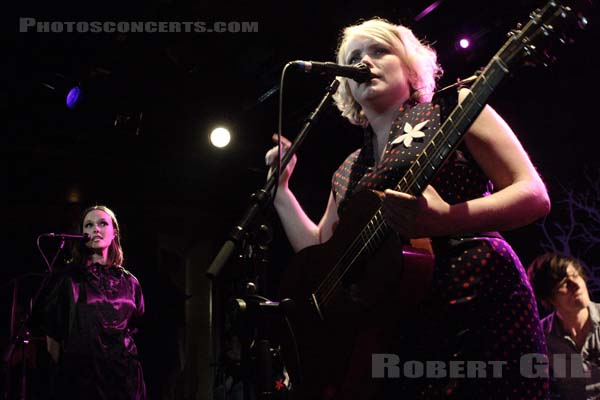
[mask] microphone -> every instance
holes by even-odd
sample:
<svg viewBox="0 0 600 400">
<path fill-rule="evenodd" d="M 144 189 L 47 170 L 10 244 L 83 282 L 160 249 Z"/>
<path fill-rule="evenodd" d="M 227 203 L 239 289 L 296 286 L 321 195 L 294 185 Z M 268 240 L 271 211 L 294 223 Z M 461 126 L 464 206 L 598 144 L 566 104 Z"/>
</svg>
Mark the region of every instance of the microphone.
<svg viewBox="0 0 600 400">
<path fill-rule="evenodd" d="M 86 233 L 82 234 L 76 234 L 54 233 L 45 233 L 41 235 L 41 236 L 58 238 L 64 240 L 81 240 L 85 242 L 89 241 L 90 240 L 90 236 Z"/>
<path fill-rule="evenodd" d="M 303 61 L 298 60 L 290 63 L 298 69 L 310 74 L 314 72 L 321 74 L 327 74 L 349 78 L 354 80 L 359 83 L 370 81 L 374 76 L 370 71 L 369 67 L 363 63 L 359 63 L 354 65 L 341 65 L 330 62 L 325 62 Z"/>
<path fill-rule="evenodd" d="M 249 312 L 266 311 L 264 312 L 273 311 L 273 312 L 280 311 L 286 313 L 294 310 L 295 306 L 295 302 L 289 298 L 284 299 L 279 302 L 271 301 L 264 297 L 256 295 L 252 295 L 244 298 L 237 298 L 231 301 L 231 305 L 234 311 L 245 313 Z"/>
</svg>

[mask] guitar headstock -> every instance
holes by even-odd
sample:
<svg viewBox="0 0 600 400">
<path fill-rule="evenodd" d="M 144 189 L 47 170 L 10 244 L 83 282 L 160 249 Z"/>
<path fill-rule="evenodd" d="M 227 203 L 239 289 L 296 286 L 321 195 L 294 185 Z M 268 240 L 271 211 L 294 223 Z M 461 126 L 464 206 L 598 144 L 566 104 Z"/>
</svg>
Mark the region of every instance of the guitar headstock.
<svg viewBox="0 0 600 400">
<path fill-rule="evenodd" d="M 592 4 L 591 0 L 584 0 L 565 2 L 550 0 L 543 8 L 537 9 L 530 13 L 529 20 L 525 25 L 519 24 L 516 29 L 509 32 L 509 40 L 497 55 L 503 63 L 510 67 L 522 61 L 525 65 L 536 65 L 541 64 L 546 66 L 556 60 L 554 53 L 557 47 L 572 43 L 574 34 L 578 30 L 585 29 L 588 23 L 586 15 Z"/>
</svg>

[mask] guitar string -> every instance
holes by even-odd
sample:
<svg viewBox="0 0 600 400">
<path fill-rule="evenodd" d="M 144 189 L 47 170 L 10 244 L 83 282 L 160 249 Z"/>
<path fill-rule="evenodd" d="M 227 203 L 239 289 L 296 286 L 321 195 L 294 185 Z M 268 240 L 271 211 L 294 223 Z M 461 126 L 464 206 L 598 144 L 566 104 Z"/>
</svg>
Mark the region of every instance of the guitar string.
<svg viewBox="0 0 600 400">
<path fill-rule="evenodd" d="M 347 267 L 343 272 L 338 274 L 334 274 L 339 268 L 340 264 L 344 262 L 347 257 L 349 253 L 351 253 L 350 257 L 356 260 L 356 256 L 352 255 L 357 244 L 364 235 L 365 231 L 368 227 L 364 227 L 346 250 L 338 260 L 338 261 L 326 276 L 321 283 L 317 288 L 314 293 L 316 297 L 320 297 L 320 291 L 327 290 L 321 301 L 322 303 L 326 304 L 329 296 L 327 295 L 332 292 L 333 292 L 348 269 Z M 329 288 L 322 289 L 324 285 L 329 285 Z M 377 212 L 376 212 L 374 216 L 370 220 L 374 218 Z M 333 283 L 327 283 L 333 280 Z M 360 243 L 358 243 L 358 244 L 360 248 Z"/>
<path fill-rule="evenodd" d="M 371 235 L 369 239 L 363 242 L 362 246 L 358 249 L 351 255 L 352 259 L 348 263 L 348 264 L 342 273 L 339 274 L 339 276 L 333 284 L 331 284 L 330 289 L 323 296 L 321 302 L 323 305 L 327 305 L 332 297 L 336 288 L 358 257 L 360 257 L 362 253 L 372 239 L 374 235 Z M 384 222 L 376 228 L 376 231 L 386 226 Z M 359 235 L 360 237 L 364 233 L 365 229 L 363 229 Z M 376 214 L 381 214 L 381 209 L 377 210 Z M 335 268 L 338 268 L 338 266 L 342 260 L 337 263 Z M 349 252 L 347 250 L 346 254 Z"/>
<path fill-rule="evenodd" d="M 321 291 L 325 290 L 328 292 L 323 296 L 325 300 L 328 298 L 328 294 L 332 292 L 348 270 L 347 266 L 345 271 L 340 274 L 336 274 L 335 278 L 334 273 L 339 267 L 341 263 L 343 263 L 349 252 L 353 252 L 356 246 L 356 242 L 362 237 L 365 236 L 365 232 L 374 219 L 379 215 L 382 209 L 378 209 L 365 228 L 362 229 L 358 236 L 348 248 L 346 252 L 343 254 L 338 262 L 330 272 L 315 292 L 315 295 L 319 296 Z M 416 182 L 416 178 L 414 178 L 414 173 L 411 172 L 412 180 L 411 184 L 406 178 L 406 174 L 401 180 L 397 188 L 401 188 L 402 181 L 406 182 L 407 186 L 409 187 Z M 367 243 L 355 251 L 361 252 L 366 246 L 371 239 L 371 235 L 367 235 Z M 378 221 L 375 225 L 375 232 L 381 230 L 382 223 Z M 433 137 L 432 141 L 436 140 L 436 137 L 444 137 L 443 131 L 441 131 Z M 334 282 L 324 289 L 321 288 L 325 285 L 328 284 L 333 278 Z M 424 171 L 429 163 L 423 163 L 424 164 L 420 169 Z M 351 256 L 352 260 L 349 266 L 358 257 L 353 255 Z M 428 144 L 423 153 L 427 154 Z M 417 158 L 417 165 L 421 166 L 422 163 L 420 163 Z"/>
<path fill-rule="evenodd" d="M 381 213 L 381 208 L 379 208 L 369 222 L 366 227 L 362 229 L 359 235 L 336 264 L 315 292 L 315 296 L 321 296 L 319 293 L 326 289 L 326 293 L 322 297 L 321 303 L 326 305 L 332 296 L 334 291 L 353 264 L 369 244 L 375 234 L 387 227 L 384 221 L 377 218 Z M 435 156 L 442 148 L 430 143 L 439 137 L 447 139 L 451 134 L 444 135 L 444 131 L 439 131 L 432 139 L 421 154 L 427 155 L 427 148 L 433 147 L 432 155 Z M 359 238 L 363 237 L 365 233 L 374 219 L 376 220 L 375 229 L 373 234 L 367 234 L 367 239 L 362 246 L 355 250 L 356 244 Z M 349 252 L 352 252 L 352 258 L 342 272 L 335 277 L 333 275 L 335 271 L 339 269 L 340 264 L 345 264 L 344 260 Z M 406 179 L 406 174 L 401 180 L 398 186 L 400 189 L 402 181 L 406 182 L 409 188 L 417 183 L 417 178 L 411 173 L 412 178 L 410 181 Z M 421 169 L 423 172 L 431 163 L 432 157 L 429 157 Z M 329 288 L 321 289 L 325 284 L 329 284 Z M 332 283 L 328 283 L 332 279 L 336 280 Z M 454 125 L 450 118 L 450 123 Z M 383 234 L 387 235 L 388 231 Z"/>
<path fill-rule="evenodd" d="M 366 226 L 361 231 L 358 236 L 340 259 L 332 269 L 325 279 L 315 292 L 315 296 L 319 296 L 322 290 L 321 287 L 333 278 L 335 281 L 329 285 L 327 291 L 322 297 L 321 303 L 326 305 L 332 296 L 335 289 L 356 260 L 364 250 L 377 232 L 387 228 L 386 223 L 378 218 L 381 214 L 381 208 L 379 208 Z M 367 235 L 367 239 L 362 246 L 354 251 L 355 245 L 359 238 L 363 237 L 365 233 L 374 219 L 376 220 L 375 229 L 373 234 Z M 450 136 L 450 134 L 445 135 L 441 129 L 432 139 L 421 154 L 427 156 L 427 148 L 433 147 L 433 156 L 443 149 L 430 144 L 438 137 Z M 337 274 L 337 279 L 333 277 L 333 272 L 338 269 L 341 263 L 343 266 L 344 259 L 351 250 L 352 252 L 352 258 L 347 265 L 342 273 Z M 408 189 L 412 186 L 417 183 L 417 178 L 411 173 L 412 178 L 410 181 L 406 179 L 407 172 L 396 188 L 406 191 L 400 187 L 403 180 L 407 183 Z M 421 170 L 423 171 L 431 164 L 432 156 L 428 158 Z M 449 119 L 450 123 L 453 124 L 452 120 Z M 387 235 L 388 231 L 383 234 Z"/>
<path fill-rule="evenodd" d="M 321 303 L 326 304 L 339 283 L 343 278 L 356 259 L 368 244 L 373 235 L 365 234 L 369 227 L 368 223 L 359 233 L 352 243 L 348 247 L 343 255 L 339 258 L 337 262 L 314 293 L 316 297 L 322 297 Z M 370 221 L 377 217 L 377 215 L 381 213 L 380 207 L 374 214 Z M 340 268 L 345 270 L 343 272 L 339 272 Z M 320 295 L 323 291 L 327 292 L 323 295 Z M 362 239 L 363 243 L 361 246 L 360 239 Z M 352 260 L 347 261 L 348 257 Z M 348 266 L 343 267 L 344 263 Z M 323 288 L 326 284 L 328 287 Z M 365 236 L 368 239 L 365 241 Z M 337 275 L 333 273 L 338 272 Z"/>
<path fill-rule="evenodd" d="M 315 291 L 315 296 L 319 297 L 322 291 L 326 291 L 321 302 L 326 304 L 332 293 L 357 258 L 368 245 L 374 235 L 364 233 L 369 229 L 369 225 L 375 225 L 375 233 L 382 229 L 382 223 L 377 220 L 378 215 L 381 215 L 381 208 L 379 208 L 369 222 L 360 232 L 358 236 L 351 244 L 332 269 L 327 275 L 319 286 Z M 335 274 L 340 267 L 340 265 L 346 264 L 345 259 L 348 255 L 348 253 L 351 253 L 351 261 L 348 263 L 343 272 Z M 367 237 L 366 242 L 363 238 L 364 244 L 357 249 L 355 249 L 357 242 L 365 236 Z M 405 175 L 400 182 L 406 181 L 408 186 L 410 186 Z M 413 177 L 413 182 L 416 181 L 414 174 L 410 173 Z M 434 135 L 433 141 L 439 135 Z M 374 218 L 376 220 L 375 224 L 373 222 Z"/>
<path fill-rule="evenodd" d="M 375 235 L 380 232 L 386 230 L 383 234 L 382 242 L 385 239 L 388 227 L 383 220 L 378 217 L 382 216 L 380 207 L 369 222 L 366 227 L 362 229 L 359 235 L 353 242 L 335 266 L 315 292 L 315 296 L 321 295 L 322 288 L 325 284 L 329 284 L 327 291 L 323 297 L 322 303 L 326 304 L 331 297 L 335 289 L 356 260 L 370 243 Z M 443 130 L 440 130 L 432 139 L 416 161 L 424 155 L 428 158 L 421 168 L 421 162 L 416 162 L 421 171 L 425 171 L 428 166 L 432 165 L 431 161 L 433 158 L 427 156 L 427 150 L 432 147 L 432 156 L 436 156 L 444 148 L 436 146 L 435 141 L 439 138 L 449 137 L 450 134 L 445 135 Z M 396 187 L 403 191 L 407 191 L 417 183 L 417 179 L 410 168 Z M 339 269 L 340 264 L 344 264 L 344 259 L 351 250 L 353 255 L 352 258 L 345 268 L 343 272 L 337 274 L 337 279 L 333 278 L 333 273 Z M 364 237 L 371 224 L 375 227 L 372 234 L 367 234 L 367 239 L 361 247 L 354 252 L 355 245 L 359 238 Z M 407 183 L 407 189 L 402 189 L 401 185 L 403 181 Z M 332 278 L 336 280 L 332 283 L 328 283 Z M 411 176 L 410 180 L 405 179 L 407 175 Z M 417 175 L 421 174 L 418 171 Z"/>
<path fill-rule="evenodd" d="M 326 305 L 337 287 L 352 265 L 370 243 L 375 235 L 382 230 L 385 237 L 390 232 L 385 232 L 388 228 L 387 224 L 383 220 L 378 218 L 381 214 L 381 208 L 379 208 L 366 226 L 361 231 L 358 236 L 349 247 L 316 290 L 314 294 L 317 298 L 322 296 L 321 304 Z M 416 161 L 420 168 L 417 172 L 417 176 L 421 175 L 428 167 L 432 167 L 433 172 L 436 168 L 431 161 L 439 156 L 443 156 L 442 152 L 447 149 L 443 146 L 438 146 L 435 142 L 438 138 L 442 143 L 447 142 L 448 144 L 453 132 L 457 132 L 456 124 L 452 118 L 452 112 L 446 121 L 455 128 L 446 133 L 442 129 L 433 137 Z M 418 184 L 418 179 L 412 171 L 412 166 L 403 177 L 396 187 L 402 191 L 408 191 L 413 186 Z M 476 97 L 471 93 L 456 108 L 463 110 L 463 115 L 457 119 L 459 123 L 464 118 L 470 119 L 465 116 L 464 110 L 472 107 L 475 101 L 479 107 L 483 107 Z M 359 238 L 363 237 L 369 226 L 375 220 L 376 224 L 374 224 L 375 228 L 371 234 L 367 234 L 367 238 L 362 246 L 355 250 L 354 248 Z M 352 252 L 351 259 L 347 264 L 343 272 L 339 273 L 334 278 L 334 273 L 344 264 L 344 260 L 350 252 Z M 484 81 L 486 85 L 491 87 L 487 81 L 484 73 L 479 77 Z M 417 161 L 424 155 L 427 157 L 424 163 Z M 406 181 L 407 189 L 401 187 L 402 181 Z M 431 148 L 432 156 L 428 156 L 427 151 Z M 409 173 L 411 177 L 410 181 L 405 178 Z M 324 290 L 327 290 L 324 295 L 319 294 Z M 324 285 L 328 285 L 329 288 L 322 289 Z M 328 282 L 334 279 L 333 283 Z M 475 82 L 474 87 L 478 84 Z"/>
<path fill-rule="evenodd" d="M 433 173 L 436 168 L 431 161 L 438 156 L 444 159 L 446 155 L 443 152 L 449 151 L 459 143 L 451 144 L 449 140 L 453 131 L 458 132 L 457 125 L 463 122 L 465 117 L 470 124 L 472 120 L 463 113 L 455 123 L 452 117 L 453 111 L 447 120 L 449 124 L 453 126 L 449 134 L 444 137 L 444 130 L 440 130 L 439 134 L 435 135 L 415 162 L 418 167 L 423 171 L 430 166 Z M 487 75 L 489 71 L 493 72 L 491 63 L 474 83 L 473 88 L 474 90 L 469 93 L 462 103 L 457 106 L 458 109 L 467 110 L 471 109 L 475 105 L 481 110 L 485 107 L 473 93 L 480 86 L 485 86 L 492 90 L 488 93 L 488 97 L 494 89 L 487 79 Z M 323 304 L 327 303 L 332 293 L 354 262 L 377 233 L 384 228 L 388 228 L 384 221 L 378 221 L 374 231 L 357 252 L 343 272 L 339 274 L 339 278 L 331 285 L 329 290 L 324 297 Z M 397 188 L 403 191 L 401 184 L 403 180 L 409 188 L 415 185 L 421 190 L 418 180 L 413 173 L 412 166 L 398 183 Z M 331 279 L 333 273 L 339 266 L 341 262 L 355 245 L 358 239 L 357 237 L 342 256 L 315 292 L 315 296 L 318 295 L 326 281 Z M 421 167 L 420 159 L 424 153 L 427 157 L 427 151 L 429 147 L 433 148 L 433 156 L 426 159 L 425 166 Z M 492 60 L 495 62 L 502 62 L 501 68 L 508 74 L 508 70 L 504 64 L 504 60 L 498 56 L 494 56 Z M 369 224 L 380 215 L 381 209 L 380 207 L 369 222 Z M 435 142 L 438 136 L 443 139 L 440 147 Z M 368 225 L 360 232 L 359 237 L 362 237 L 367 229 Z M 410 174 L 412 181 L 406 179 L 406 174 Z M 384 232 L 384 236 L 381 240 L 383 241 L 388 232 Z M 465 132 L 464 132 L 458 138 L 460 141 Z M 448 144 L 448 149 L 443 145 Z"/>
</svg>

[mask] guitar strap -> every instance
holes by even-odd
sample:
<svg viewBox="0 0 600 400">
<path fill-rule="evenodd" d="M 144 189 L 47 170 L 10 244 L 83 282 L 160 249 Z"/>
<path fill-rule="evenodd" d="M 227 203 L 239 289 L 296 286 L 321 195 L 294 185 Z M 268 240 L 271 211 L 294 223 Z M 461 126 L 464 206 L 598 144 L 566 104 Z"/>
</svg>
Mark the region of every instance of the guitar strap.
<svg viewBox="0 0 600 400">
<path fill-rule="evenodd" d="M 348 186 L 344 200 L 351 198 L 355 190 L 357 185 L 365 173 L 369 172 L 373 169 L 375 162 L 373 155 L 374 153 L 372 136 L 374 134 L 369 124 L 364 130 L 363 139 L 363 147 L 359 150 L 358 156 L 351 169 Z M 340 208 L 340 212 L 343 212 L 343 202 Z M 369 166 L 366 171 L 362 166 Z"/>
<path fill-rule="evenodd" d="M 348 158 L 353 158 L 348 177 L 347 187 L 340 202 L 338 209 L 339 213 L 342 214 L 346 201 L 354 195 L 356 191 L 362 189 L 357 187 L 364 175 L 372 171 L 376 163 L 374 157 L 373 143 L 372 138 L 374 134 L 370 126 L 364 127 L 363 146 Z M 435 93 L 431 103 L 440 105 L 440 118 L 443 122 L 457 105 L 458 99 L 457 91 L 448 89 L 457 85 L 451 85 Z M 409 100 L 406 104 L 413 108 L 417 103 Z M 344 163 L 348 165 L 348 160 Z"/>
</svg>

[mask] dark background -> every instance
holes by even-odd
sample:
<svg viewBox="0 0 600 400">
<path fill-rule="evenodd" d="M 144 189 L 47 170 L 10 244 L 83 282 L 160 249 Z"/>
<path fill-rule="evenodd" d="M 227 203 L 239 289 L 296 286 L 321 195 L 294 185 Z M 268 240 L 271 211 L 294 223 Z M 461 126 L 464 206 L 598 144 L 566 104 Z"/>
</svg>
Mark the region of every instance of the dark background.
<svg viewBox="0 0 600 400">
<path fill-rule="evenodd" d="M 42 274 L 46 267 L 35 242 L 39 233 L 69 231 L 82 209 L 94 203 L 105 203 L 116 212 L 122 226 L 127 267 L 139 278 L 144 288 L 148 310 L 145 332 L 139 341 L 151 398 L 167 398 L 158 391 L 165 366 L 160 359 L 171 350 L 155 351 L 155 344 L 170 338 L 190 286 L 164 267 L 182 263 L 164 253 L 164 242 L 178 242 L 188 249 L 201 243 L 204 252 L 196 268 L 204 271 L 249 203 L 249 195 L 265 182 L 264 152 L 271 146 L 270 135 L 277 130 L 277 94 L 264 96 L 278 85 L 284 63 L 295 59 L 332 61 L 340 28 L 364 18 L 379 16 L 405 24 L 435 46 L 445 72 L 439 87 L 467 77 L 484 65 L 505 41 L 506 33 L 525 20 L 530 11 L 544 3 L 535 1 L 489 2 L 466 0 L 447 0 L 418 21 L 415 17 L 431 3 L 421 0 L 406 2 L 252 2 L 248 1 L 208 3 L 169 0 L 141 2 L 20 2 L 16 17 L 5 24 L 7 47 L 2 68 L 4 124 L 0 138 L 3 265 L 0 272 L 2 296 L 0 330 L 5 344 L 9 323 L 10 291 L 15 278 L 22 282 L 24 302 L 38 279 L 25 274 Z M 547 185 L 554 202 L 553 218 L 560 219 L 565 189 L 583 193 L 590 187 L 586 174 L 593 176 L 600 170 L 597 151 L 598 29 L 597 9 L 592 11 L 587 31 L 576 35 L 574 43 L 556 53 L 558 60 L 549 68 L 521 68 L 497 90 L 490 102 L 515 130 Z M 331 175 L 349 152 L 359 146 L 362 132 L 340 118 L 333 106 L 324 115 L 301 149 L 292 187 L 308 214 L 318 221 L 326 203 Z M 18 33 L 18 17 L 33 17 L 40 21 L 258 21 L 258 33 Z M 296 73 L 288 76 L 284 96 L 284 134 L 293 138 L 307 114 L 315 108 L 328 82 L 326 78 Z M 263 293 L 272 295 L 278 272 L 291 251 L 276 220 L 269 212 L 263 220 L 273 225 L 272 264 Z M 541 226 L 535 224 L 506 234 L 525 264 L 541 251 Z M 233 132 L 232 145 L 222 151 L 211 147 L 207 136 L 211 129 L 223 123 Z M 61 89 L 77 81 L 84 91 L 83 102 L 74 110 L 66 109 Z M 469 51 L 459 51 L 454 44 L 460 33 L 477 38 Z M 52 257 L 57 243 L 45 239 L 41 247 Z M 245 267 L 239 262 L 227 271 Z M 44 82 L 58 88 L 49 91 Z"/>
</svg>

